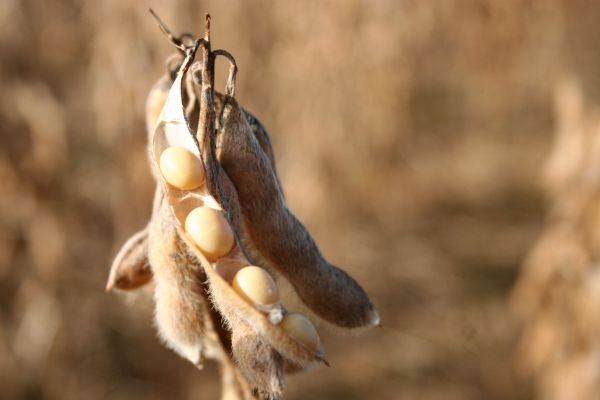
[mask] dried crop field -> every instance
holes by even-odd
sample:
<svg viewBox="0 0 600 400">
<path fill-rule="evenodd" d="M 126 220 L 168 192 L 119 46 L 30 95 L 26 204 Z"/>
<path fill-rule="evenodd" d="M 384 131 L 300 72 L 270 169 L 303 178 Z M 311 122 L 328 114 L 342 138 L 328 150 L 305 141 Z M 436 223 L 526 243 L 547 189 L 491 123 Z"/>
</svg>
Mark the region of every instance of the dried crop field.
<svg viewBox="0 0 600 400">
<path fill-rule="evenodd" d="M 600 385 L 600 290 L 596 290 L 600 229 L 596 203 L 600 195 L 599 131 L 600 71 L 600 5 L 584 1 L 390 1 L 143 1 L 5 0 L 0 2 L 0 183 L 0 399 L 217 399 L 220 391 L 216 365 L 209 362 L 201 372 L 158 343 L 152 321 L 152 287 L 117 295 L 103 292 L 111 261 L 123 242 L 149 220 L 154 187 L 147 160 L 143 102 L 151 86 L 165 72 L 165 59 L 173 50 L 146 9 L 151 6 L 174 31 L 201 34 L 203 13 L 212 14 L 214 44 L 234 54 L 239 67 L 236 96 L 242 105 L 260 119 L 270 133 L 287 203 L 313 234 L 325 256 L 351 273 L 366 289 L 381 315 L 383 327 L 353 335 L 318 325 L 331 367 L 288 377 L 284 399 L 595 399 Z M 225 63 L 217 65 L 217 81 L 222 89 L 227 72 Z"/>
</svg>

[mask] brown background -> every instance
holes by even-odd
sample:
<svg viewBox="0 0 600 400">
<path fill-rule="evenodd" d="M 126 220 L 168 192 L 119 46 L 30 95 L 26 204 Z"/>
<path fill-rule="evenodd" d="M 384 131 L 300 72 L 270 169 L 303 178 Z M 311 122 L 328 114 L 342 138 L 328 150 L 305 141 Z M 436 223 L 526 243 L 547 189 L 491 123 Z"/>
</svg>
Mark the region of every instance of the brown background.
<svg viewBox="0 0 600 400">
<path fill-rule="evenodd" d="M 216 399 L 219 388 L 214 363 L 201 373 L 159 344 L 152 325 L 151 300 L 147 292 L 120 296 L 103 292 L 110 262 L 125 238 L 143 226 L 149 216 L 153 186 L 145 154 L 144 102 L 147 91 L 164 70 L 164 58 L 173 52 L 146 10 L 151 5 L 175 32 L 201 33 L 203 12 L 212 13 L 214 46 L 228 49 L 239 61 L 237 97 L 270 130 L 289 206 L 311 231 L 327 257 L 353 274 L 371 295 L 380 312 L 384 327 L 357 335 L 344 335 L 319 327 L 332 367 L 288 378 L 286 399 L 529 399 L 532 385 L 515 372 L 513 351 L 518 331 L 506 303 L 523 257 L 541 229 L 545 209 L 539 174 L 554 131 L 553 90 L 564 76 L 576 77 L 591 100 L 597 98 L 600 63 L 600 6 L 584 1 L 231 1 L 144 1 L 4 0 L 0 2 L 0 340 L 0 399 Z"/>
</svg>

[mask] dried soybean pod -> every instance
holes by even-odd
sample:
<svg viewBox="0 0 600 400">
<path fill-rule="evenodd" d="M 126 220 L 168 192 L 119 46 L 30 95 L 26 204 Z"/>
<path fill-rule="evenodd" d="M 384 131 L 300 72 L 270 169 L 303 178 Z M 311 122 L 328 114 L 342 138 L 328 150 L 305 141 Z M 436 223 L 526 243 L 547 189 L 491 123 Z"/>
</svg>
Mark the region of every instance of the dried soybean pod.
<svg viewBox="0 0 600 400">
<path fill-rule="evenodd" d="M 236 191 L 216 159 L 214 139 L 216 131 L 210 127 L 214 122 L 214 117 L 210 118 L 210 110 L 214 106 L 211 101 L 212 82 L 208 69 L 209 78 L 203 80 L 200 110 L 204 109 L 208 112 L 201 116 L 198 128 L 197 141 L 192 141 L 189 124 L 185 117 L 182 98 L 184 69 L 181 70 L 171 89 L 162 116 L 163 120 L 158 124 L 153 137 L 152 156 L 156 164 L 158 155 L 167 147 L 179 143 L 184 144 L 189 150 L 199 152 L 202 158 L 206 171 L 206 188 L 209 193 L 183 192 L 175 188 L 161 185 L 165 193 L 164 202 L 169 204 L 169 209 L 173 218 L 171 226 L 176 229 L 180 237 L 194 255 L 206 274 L 211 302 L 234 332 L 243 324 L 250 326 L 252 340 L 272 348 L 295 364 L 305 367 L 315 364 L 323 360 L 322 348 L 315 352 L 296 342 L 254 307 L 238 296 L 229 284 L 218 272 L 220 264 L 236 262 L 242 267 L 249 264 L 251 260 L 245 256 L 238 239 L 233 249 L 225 258 L 221 258 L 212 264 L 196 246 L 183 229 L 182 225 L 187 213 L 181 210 L 189 210 L 206 202 L 222 208 L 229 221 L 237 238 L 239 234 L 239 204 Z M 247 353 L 239 353 L 233 348 L 233 354 L 240 364 Z M 189 205 L 189 199 L 194 199 L 201 204 Z M 275 364 L 268 368 L 281 369 L 282 367 Z M 252 364 L 252 359 L 244 361 L 247 366 Z M 209 53 L 203 48 L 203 56 L 207 57 Z"/>
<path fill-rule="evenodd" d="M 211 295 L 211 300 L 232 329 L 232 344 L 232 352 L 243 375 L 250 383 L 254 387 L 266 394 L 263 398 L 278 398 L 282 384 L 269 385 L 272 376 L 282 377 L 284 365 L 273 362 L 273 357 L 268 357 L 275 352 L 271 346 L 263 341 L 257 331 L 257 326 L 269 327 L 269 323 L 264 316 L 258 316 L 258 311 L 252 309 L 240 298 L 238 298 L 226 281 L 217 274 L 212 265 L 202 252 L 196 252 L 196 256 L 207 274 Z M 210 77 L 204 80 L 200 100 L 205 113 L 200 115 L 198 130 L 198 142 L 203 161 L 206 167 L 206 186 L 210 193 L 226 204 L 223 208 L 231 220 L 235 219 L 234 213 L 239 215 L 239 209 L 233 207 L 237 202 L 236 192 L 228 193 L 226 186 L 227 180 L 219 181 L 225 178 L 225 174 L 219 174 L 220 167 L 216 161 L 214 150 L 214 129 L 211 129 L 211 121 L 215 121 L 211 114 L 211 81 Z M 243 343 L 249 343 L 258 344 L 262 351 L 258 352 L 237 344 L 239 336 L 243 338 Z M 178 77 L 171 92 L 174 99 L 182 93 L 177 86 L 181 84 L 182 77 Z M 181 234 L 182 240 L 192 242 L 191 238 L 187 239 L 187 235 Z M 207 50 L 203 49 L 203 59 L 209 58 Z M 195 248 L 193 243 L 188 243 L 190 250 Z M 243 308 L 237 307 L 236 302 L 243 304 Z M 312 354 L 308 353 L 305 357 L 312 359 Z M 176 104 L 180 101 L 174 100 L 171 104 Z M 173 208 L 177 207 L 177 203 L 173 203 Z M 155 139 L 155 144 L 162 141 Z M 241 316 L 251 321 L 244 321 Z M 223 260 L 230 265 L 231 261 Z M 260 365 L 259 369 L 253 368 Z M 278 329 L 271 326 L 270 329 Z M 240 260 L 241 265 L 245 264 Z"/>
<path fill-rule="evenodd" d="M 273 326 L 263 318 L 257 317 L 256 310 L 238 295 L 232 295 L 232 288 L 210 268 L 205 268 L 211 287 L 211 297 L 229 323 L 234 327 L 242 326 L 247 323 L 253 331 L 260 335 L 243 335 L 244 341 L 236 341 L 236 329 L 233 330 L 233 341 L 238 344 L 233 346 L 233 353 L 239 364 L 244 365 L 252 362 L 252 352 L 245 351 L 247 345 L 258 349 L 258 345 L 249 345 L 248 343 L 260 343 L 265 341 L 285 357 L 302 368 L 306 368 L 316 361 L 327 363 L 324 359 L 322 347 L 311 349 L 296 340 L 283 330 L 278 327 Z M 214 138 L 209 137 L 217 133 L 210 129 L 212 125 L 206 125 L 202 122 L 213 120 L 200 117 L 198 140 L 202 149 L 207 169 L 221 167 L 214 159 L 215 155 L 212 150 L 215 146 Z M 205 109 L 209 110 L 211 97 L 206 93 L 207 85 L 212 85 L 212 79 L 214 72 L 210 67 L 214 65 L 214 61 L 205 62 L 206 49 L 203 49 L 203 66 L 210 66 L 202 71 L 202 89 L 200 110 Z M 268 356 L 263 353 L 262 361 L 281 373 L 284 364 L 276 361 L 273 357 Z M 242 371 L 250 381 L 255 381 L 252 372 L 243 367 Z M 224 178 L 224 182 L 229 182 L 228 175 L 221 170 L 220 174 L 206 174 Z M 230 70 L 230 81 L 235 77 L 236 67 L 234 61 Z M 233 95 L 233 85 L 227 85 L 227 96 Z M 220 55 L 225 55 L 232 61 L 233 57 L 223 51 L 218 51 Z M 203 255 L 199 253 L 199 259 L 204 259 Z M 224 203 L 225 198 L 221 197 Z M 204 131 L 200 132 L 201 127 Z"/>
<path fill-rule="evenodd" d="M 203 73 L 198 101 L 200 114 L 196 137 L 194 137 L 185 113 L 192 109 L 183 100 L 185 77 L 196 48 L 186 48 L 186 57 L 175 79 L 153 135 L 150 155 L 155 168 L 160 154 L 169 146 L 180 145 L 201 157 L 205 169 L 206 185 L 195 191 L 181 190 L 166 184 L 160 175 L 155 175 L 159 184 L 158 199 L 150 236 L 151 241 L 157 240 L 157 250 L 161 245 L 176 248 L 176 252 L 151 250 L 151 260 L 156 276 L 157 324 L 167 344 L 191 360 L 197 352 L 197 339 L 190 348 L 188 339 L 202 330 L 202 324 L 193 325 L 180 316 L 181 310 L 189 305 L 190 298 L 208 296 L 213 308 L 218 311 L 224 323 L 231 331 L 231 352 L 241 376 L 253 387 L 260 398 L 278 399 L 283 383 L 283 370 L 292 365 L 297 371 L 324 361 L 322 348 L 310 349 L 292 337 L 277 325 L 285 311 L 281 306 L 266 310 L 268 317 L 239 296 L 229 284 L 236 271 L 253 262 L 246 254 L 240 240 L 241 213 L 237 193 L 226 173 L 216 159 L 216 140 L 213 80 L 214 53 L 210 51 L 208 37 L 196 44 L 201 47 L 204 65 L 210 66 Z M 185 218 L 193 208 L 203 206 L 223 210 L 236 237 L 234 248 L 224 256 L 211 263 L 183 228 Z M 206 290 L 200 292 L 193 275 L 188 275 L 193 268 L 197 269 Z M 184 320 L 178 330 L 189 333 L 186 338 L 171 327 L 176 326 L 175 315 Z M 192 303 L 190 313 L 205 316 L 207 311 Z M 168 316 L 165 312 L 169 307 L 177 309 Z M 228 338 L 218 335 L 225 347 Z M 215 330 L 203 329 L 208 335 Z M 177 270 L 174 261 L 180 261 Z M 155 258 L 160 266 L 154 266 Z"/>
<path fill-rule="evenodd" d="M 146 126 L 149 138 L 147 143 L 152 144 L 152 138 L 156 124 L 179 69 L 180 68 L 184 58 L 180 53 L 175 53 L 170 56 L 166 62 L 167 72 L 154 84 L 147 97 L 146 102 Z M 249 112 L 242 108 L 242 111 L 249 122 L 251 129 L 259 144 L 262 150 L 269 160 L 279 186 L 279 178 L 277 174 L 274 154 L 270 138 L 268 132 L 259 120 Z M 191 91 L 188 79 L 186 90 L 182 93 L 182 97 L 188 96 L 189 102 L 185 113 L 190 123 L 191 128 L 194 129 L 198 124 L 199 102 L 200 94 L 199 85 L 192 85 Z M 215 92 L 215 103 L 216 113 L 220 115 L 226 95 Z M 190 68 L 192 74 L 196 75 L 194 80 L 201 83 L 201 63 L 197 61 Z M 256 261 L 263 263 L 264 258 L 251 247 L 246 249 Z M 151 161 L 151 169 L 156 179 L 159 172 Z M 248 243 L 249 239 L 246 234 L 242 234 L 244 243 Z M 146 270 L 151 274 L 150 268 Z"/>
<path fill-rule="evenodd" d="M 230 96 L 225 101 L 219 138 L 219 160 L 238 192 L 244 223 L 254 246 L 268 261 L 270 265 L 290 281 L 301 299 L 311 310 L 324 319 L 341 327 L 352 328 L 379 324 L 379 317 L 367 295 L 357 282 L 345 272 L 329 263 L 321 254 L 315 242 L 302 224 L 287 208 L 275 175 L 265 154 L 261 150 L 257 140 L 253 134 L 247 121 L 236 100 Z"/>
<path fill-rule="evenodd" d="M 239 300 L 247 296 L 230 296 L 228 285 L 223 287 L 223 281 L 219 279 L 212 281 L 211 276 L 214 270 L 207 268 L 207 275 L 211 284 L 213 302 L 219 305 L 219 309 L 232 325 L 238 328 L 247 322 L 256 332 L 264 331 L 266 340 L 286 357 L 288 362 L 276 362 L 275 358 L 268 356 L 267 346 L 261 356 L 245 349 L 249 348 L 253 349 L 264 348 L 257 344 L 262 343 L 258 336 L 242 335 L 243 340 L 235 340 L 240 337 L 234 328 L 232 351 L 239 365 L 247 363 L 257 363 L 258 358 L 262 359 L 262 362 L 281 373 L 283 369 L 291 365 L 304 369 L 309 366 L 310 357 L 306 358 L 306 354 L 314 354 L 317 360 L 327 363 L 322 357 L 323 351 L 319 343 L 314 344 L 299 340 L 302 336 L 281 327 L 273 328 L 268 325 L 264 328 L 264 319 L 250 318 L 254 310 L 243 312 L 247 306 Z M 208 129 L 201 117 L 199 127 L 205 129 L 197 135 L 199 143 L 204 147 L 203 152 L 205 164 L 209 170 L 213 166 L 220 168 L 220 164 L 211 162 L 215 155 L 210 151 L 205 151 L 215 145 L 210 135 L 215 134 L 214 130 Z M 236 67 L 233 57 L 223 51 L 215 51 L 231 60 L 229 83 L 235 79 Z M 212 84 L 212 72 L 210 67 L 202 71 L 202 91 L 206 90 L 207 81 Z M 202 92 L 199 97 L 202 101 L 200 109 L 209 109 L 210 96 Z M 257 382 L 251 370 L 242 369 L 248 379 L 252 382 Z M 226 96 L 233 96 L 234 84 L 228 84 Z M 238 293 L 241 288 L 236 288 L 236 277 L 233 277 L 233 289 Z M 214 62 L 203 62 L 203 65 L 214 66 Z M 221 172 L 220 176 L 226 178 L 228 174 Z M 312 328 L 318 340 L 318 336 L 312 325 L 308 322 Z M 251 353 L 254 358 L 247 359 Z M 259 309 L 261 304 L 255 304 Z M 224 289 L 216 290 L 220 286 Z M 274 281 L 272 285 L 276 288 Z"/>
<path fill-rule="evenodd" d="M 167 73 L 163 76 L 154 84 L 147 97 L 146 104 L 146 125 L 149 137 L 148 143 L 152 144 L 152 138 L 156 124 L 178 71 L 183 61 L 183 57 L 181 53 L 171 54 L 166 63 L 167 67 Z M 275 164 L 275 160 L 271 142 L 268 132 L 257 118 L 247 111 L 243 109 L 242 110 L 250 122 L 252 131 L 259 143 L 262 150 L 269 159 L 274 172 L 278 180 Z M 192 79 L 186 81 L 186 90 L 182 92 L 183 103 L 189 102 L 185 113 L 192 129 L 197 128 L 198 124 L 199 103 L 200 95 L 199 85 L 190 85 Z M 225 95 L 214 91 L 215 114 L 219 114 L 222 108 Z M 202 69 L 201 63 L 197 61 L 190 68 L 192 74 L 197 74 L 195 81 L 201 82 L 200 74 Z M 153 164 L 151 169 L 155 170 Z M 169 37 L 174 36 L 169 33 Z M 196 93 L 193 92 L 197 89 Z"/>
<path fill-rule="evenodd" d="M 139 288 L 149 282 L 152 278 L 152 273 L 150 269 L 148 258 L 148 227 L 136 233 L 130 238 L 126 242 L 119 251 L 112 264 L 108 280 L 106 287 L 106 291 L 110 291 L 114 288 L 125 290 L 131 290 Z"/>
<path fill-rule="evenodd" d="M 292 364 L 302 369 L 321 360 L 323 349 L 313 352 L 298 344 L 257 310 L 250 306 L 236 294 L 219 272 L 226 270 L 233 274 L 237 271 L 236 262 L 241 266 L 250 263 L 239 246 L 231 259 L 221 259 L 216 263 L 209 262 L 187 239 L 181 228 L 181 216 L 194 200 L 215 208 L 221 205 L 202 188 L 192 191 L 166 187 L 158 170 L 155 149 L 168 144 L 178 144 L 179 134 L 183 134 L 183 142 L 189 144 L 193 135 L 182 112 L 173 113 L 165 110 L 174 107 L 183 110 L 185 102 L 182 98 L 181 76 L 193 58 L 195 50 L 184 46 L 186 61 L 178 71 L 177 80 L 167 77 L 165 82 L 173 81 L 166 100 L 156 100 L 165 104 L 158 115 L 149 107 L 150 159 L 157 184 L 152 217 L 146 234 L 141 231 L 120 253 L 130 256 L 134 249 L 143 249 L 137 243 L 147 241 L 147 254 L 155 279 L 156 325 L 166 345 L 200 367 L 203 356 L 219 360 L 224 388 L 221 399 L 277 399 L 283 386 L 283 369 Z M 213 186 L 224 204 L 223 208 L 233 223 L 233 229 L 239 228 L 240 210 L 235 189 L 225 173 L 221 171 L 215 156 L 213 131 L 210 152 L 202 152 L 197 141 L 191 140 L 191 147 L 196 146 L 196 153 L 209 154 L 208 165 L 218 171 L 209 175 L 218 178 Z M 236 333 L 235 342 L 223 327 L 224 323 Z M 164 82 L 156 87 L 160 99 L 166 86 Z M 227 263 L 233 268 L 217 268 Z M 233 364 L 232 353 L 238 363 Z M 258 345 L 262 351 L 253 351 Z M 194 101 L 190 96 L 188 106 Z M 172 96 L 175 100 L 168 104 Z"/>
</svg>

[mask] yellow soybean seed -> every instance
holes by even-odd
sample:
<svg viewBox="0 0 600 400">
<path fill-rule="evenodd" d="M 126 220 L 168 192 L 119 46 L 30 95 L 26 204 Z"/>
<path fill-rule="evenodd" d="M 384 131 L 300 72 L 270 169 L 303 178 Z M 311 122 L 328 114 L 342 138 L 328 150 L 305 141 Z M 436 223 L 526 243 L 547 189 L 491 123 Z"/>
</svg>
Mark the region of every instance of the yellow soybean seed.
<svg viewBox="0 0 600 400">
<path fill-rule="evenodd" d="M 170 147 L 163 151 L 160 157 L 160 168 L 162 175 L 167 182 L 173 186 L 183 190 L 192 190 L 201 186 L 204 180 L 204 169 L 200 160 L 188 150 L 182 147 Z"/>
<path fill-rule="evenodd" d="M 267 305 L 279 302 L 279 293 L 277 285 L 267 271 L 262 268 L 255 266 L 248 266 L 239 270 L 234 277 L 232 285 L 233 289 L 244 299 L 252 303 L 260 305 Z"/>
<path fill-rule="evenodd" d="M 320 339 L 315 327 L 309 319 L 300 313 L 288 313 L 283 318 L 279 326 L 286 331 L 286 333 L 294 339 L 303 344 L 312 351 L 317 351 L 320 345 Z"/>
<path fill-rule="evenodd" d="M 228 222 L 221 211 L 206 207 L 198 207 L 191 211 L 188 215 L 185 222 L 185 230 L 193 241 L 207 258 L 213 261 L 223 256 L 229 252 L 233 246 L 234 242 L 234 237 L 233 232 Z"/>
</svg>

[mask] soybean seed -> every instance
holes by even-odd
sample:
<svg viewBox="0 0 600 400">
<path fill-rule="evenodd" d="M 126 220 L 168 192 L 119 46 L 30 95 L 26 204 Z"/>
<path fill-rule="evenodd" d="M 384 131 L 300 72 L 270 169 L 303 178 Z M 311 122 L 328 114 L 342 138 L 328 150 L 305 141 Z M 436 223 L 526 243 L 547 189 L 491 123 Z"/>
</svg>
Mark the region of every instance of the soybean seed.
<svg viewBox="0 0 600 400">
<path fill-rule="evenodd" d="M 300 313 L 288 313 L 283 318 L 279 326 L 286 331 L 286 333 L 294 339 L 301 343 L 314 352 L 320 347 L 320 339 L 315 327 L 309 319 Z"/>
<path fill-rule="evenodd" d="M 234 244 L 234 237 L 233 232 L 228 222 L 221 211 L 207 207 L 198 207 L 191 211 L 188 215 L 185 222 L 185 230 L 193 241 L 207 258 L 213 261 L 223 256 L 229 252 Z"/>
<path fill-rule="evenodd" d="M 171 185 L 183 190 L 192 190 L 201 186 L 204 180 L 204 169 L 200 160 L 188 150 L 182 147 L 170 147 L 163 151 L 160 157 L 160 170 L 165 180 Z"/>
<path fill-rule="evenodd" d="M 277 285 L 269 273 L 262 268 L 255 266 L 248 266 L 239 270 L 234 277 L 232 285 L 234 290 L 243 298 L 249 302 L 260 305 L 276 304 L 279 300 L 279 293 Z"/>
</svg>

